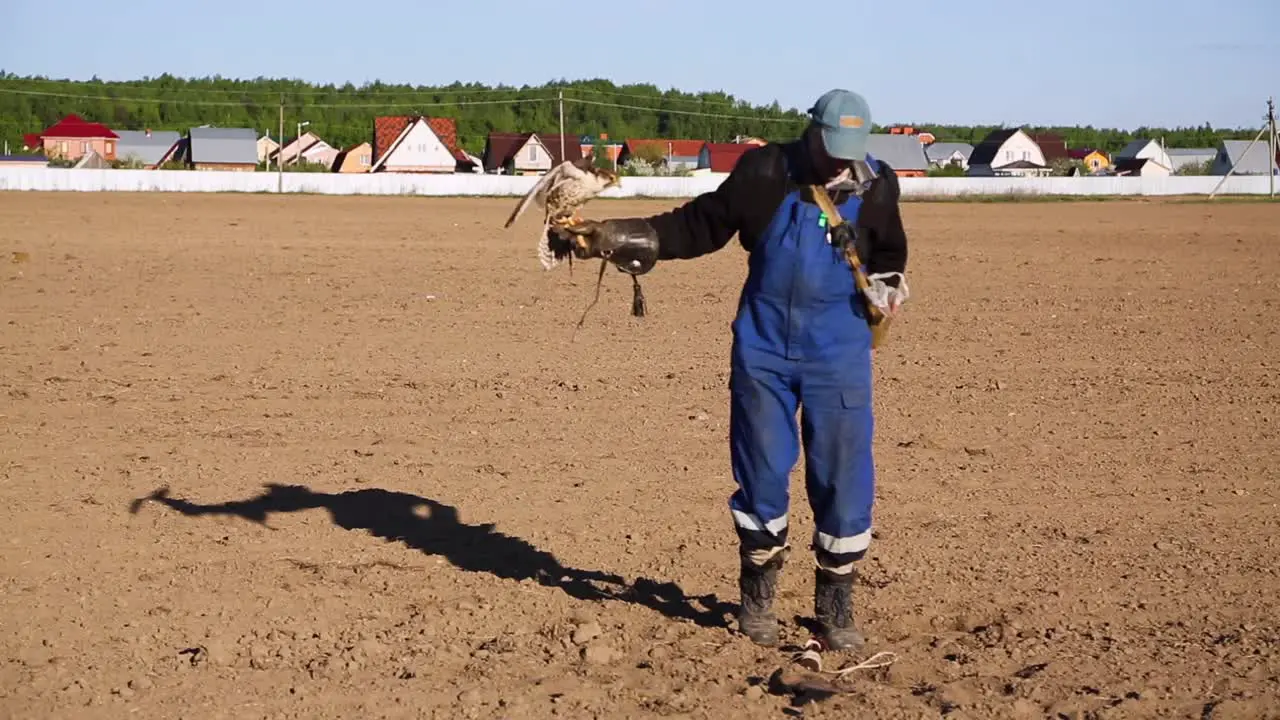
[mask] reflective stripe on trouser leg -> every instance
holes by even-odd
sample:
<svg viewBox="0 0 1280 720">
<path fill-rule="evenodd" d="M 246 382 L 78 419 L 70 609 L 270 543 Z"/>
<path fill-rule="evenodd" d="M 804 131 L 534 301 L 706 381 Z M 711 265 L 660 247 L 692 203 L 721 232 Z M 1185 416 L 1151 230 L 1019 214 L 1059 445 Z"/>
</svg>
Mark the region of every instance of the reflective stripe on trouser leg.
<svg viewBox="0 0 1280 720">
<path fill-rule="evenodd" d="M 848 573 L 868 549 L 871 541 L 875 478 L 872 444 L 874 424 L 869 363 L 852 362 L 830 372 L 802 376 L 802 401 L 804 406 L 801 421 L 806 457 L 806 491 L 815 516 L 814 551 L 819 565 L 835 572 Z"/>
<path fill-rule="evenodd" d="M 731 385 L 730 432 L 731 467 L 738 488 L 729 499 L 731 513 L 743 552 L 766 558 L 764 551 L 775 550 L 785 545 L 788 531 L 788 485 L 790 472 L 799 457 L 798 431 L 795 421 L 797 401 L 785 376 L 773 370 L 752 366 L 749 372 L 736 364 L 732 371 Z"/>
</svg>

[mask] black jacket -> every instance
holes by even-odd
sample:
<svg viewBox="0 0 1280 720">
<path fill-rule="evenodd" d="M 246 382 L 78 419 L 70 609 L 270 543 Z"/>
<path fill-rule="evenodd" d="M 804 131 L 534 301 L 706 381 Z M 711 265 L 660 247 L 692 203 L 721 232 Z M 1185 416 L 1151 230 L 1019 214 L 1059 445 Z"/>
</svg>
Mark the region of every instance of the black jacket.
<svg viewBox="0 0 1280 720">
<path fill-rule="evenodd" d="M 723 248 L 736 233 L 743 248 L 751 252 L 760 236 L 766 229 L 776 209 L 788 193 L 804 184 L 822 184 L 812 178 L 804 140 L 783 144 L 771 144 L 752 149 L 742 155 L 733 171 L 715 190 L 707 192 L 672 210 L 646 219 L 656 233 L 659 243 L 659 260 L 696 258 Z M 896 174 L 889 165 L 880 160 L 876 178 L 863 195 L 863 204 L 857 218 L 858 238 L 855 248 L 870 274 L 885 272 L 904 272 L 907 260 L 907 242 L 899 207 L 900 188 Z M 848 190 L 840 190 L 832 199 L 837 205 L 846 199 Z M 792 172 L 788 174 L 784 156 L 790 164 Z"/>
</svg>

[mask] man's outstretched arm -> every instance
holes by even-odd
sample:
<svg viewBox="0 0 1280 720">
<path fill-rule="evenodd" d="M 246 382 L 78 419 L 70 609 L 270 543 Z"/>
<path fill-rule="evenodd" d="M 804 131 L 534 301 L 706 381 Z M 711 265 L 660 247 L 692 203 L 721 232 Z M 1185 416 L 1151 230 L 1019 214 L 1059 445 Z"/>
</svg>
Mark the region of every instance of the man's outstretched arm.
<svg viewBox="0 0 1280 720">
<path fill-rule="evenodd" d="M 719 186 L 669 211 L 648 217 L 590 221 L 568 230 L 583 240 L 587 246 L 579 257 L 608 257 L 624 270 L 646 272 L 658 260 L 691 259 L 712 253 L 724 247 L 742 228 L 744 220 L 754 207 L 764 202 L 761 168 L 770 161 L 772 148 L 758 148 L 745 153 L 733 170 Z"/>
</svg>

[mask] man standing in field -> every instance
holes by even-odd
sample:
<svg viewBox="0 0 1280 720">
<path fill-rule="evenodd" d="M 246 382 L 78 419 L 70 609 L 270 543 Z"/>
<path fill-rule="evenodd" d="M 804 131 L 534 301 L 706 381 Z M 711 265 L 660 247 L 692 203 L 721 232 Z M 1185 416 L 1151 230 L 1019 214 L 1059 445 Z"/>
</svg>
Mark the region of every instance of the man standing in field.
<svg viewBox="0 0 1280 720">
<path fill-rule="evenodd" d="M 857 229 L 855 247 L 867 273 L 890 298 L 881 309 L 891 315 L 905 294 L 899 284 L 906 266 L 907 243 L 899 209 L 899 185 L 893 168 L 867 155 L 866 146 L 872 123 L 867 102 L 855 92 L 834 90 L 823 95 L 810 111 L 811 122 L 799 140 L 750 149 L 720 186 L 671 211 L 650 217 L 591 221 L 574 229 L 581 258 L 604 257 L 629 272 L 646 272 L 659 260 L 696 258 L 723 248 L 736 233 L 749 256 L 749 270 L 732 327 L 730 448 L 732 471 L 738 486 L 728 501 L 739 540 L 741 605 L 738 617 L 740 630 L 759 645 L 776 645 L 780 636 L 772 607 L 779 572 L 788 556 L 788 479 L 803 444 L 806 461 L 806 491 L 816 522 L 811 548 L 816 558 L 814 610 L 826 644 L 833 649 L 854 649 L 863 642 L 851 619 L 854 566 L 870 547 L 874 489 L 871 333 L 846 255 L 833 244 L 827 217 L 805 192 L 806 185 L 823 188 L 842 217 Z"/>
</svg>

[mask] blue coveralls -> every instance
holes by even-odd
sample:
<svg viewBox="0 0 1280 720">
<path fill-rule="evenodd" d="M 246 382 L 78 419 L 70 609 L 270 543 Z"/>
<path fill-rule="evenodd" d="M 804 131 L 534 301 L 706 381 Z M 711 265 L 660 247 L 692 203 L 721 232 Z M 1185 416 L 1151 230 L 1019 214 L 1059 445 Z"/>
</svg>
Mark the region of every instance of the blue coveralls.
<svg viewBox="0 0 1280 720">
<path fill-rule="evenodd" d="M 728 502 L 744 550 L 777 548 L 787 541 L 790 472 L 799 458 L 802 437 L 806 463 L 806 493 L 815 517 L 814 549 L 820 566 L 846 571 L 865 553 L 870 542 L 874 489 L 871 337 L 848 263 L 839 249 L 830 244 L 820 209 L 793 190 L 787 194 L 749 256 L 749 271 L 732 326 L 730 446 L 732 470 L 738 487 Z M 855 223 L 862 199 L 853 194 L 837 209 L 850 224 Z M 795 416 L 802 407 L 799 428 Z"/>
</svg>

